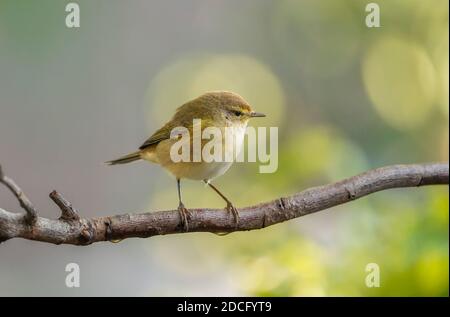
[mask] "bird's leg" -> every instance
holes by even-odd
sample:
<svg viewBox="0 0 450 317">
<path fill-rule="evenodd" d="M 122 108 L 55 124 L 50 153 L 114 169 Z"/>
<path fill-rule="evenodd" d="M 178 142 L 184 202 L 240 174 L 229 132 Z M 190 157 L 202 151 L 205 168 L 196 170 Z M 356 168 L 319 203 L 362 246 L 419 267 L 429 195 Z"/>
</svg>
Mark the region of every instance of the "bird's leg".
<svg viewBox="0 0 450 317">
<path fill-rule="evenodd" d="M 227 209 L 233 215 L 235 222 L 235 227 L 236 229 L 239 223 L 239 213 L 230 200 L 225 196 L 213 185 L 208 181 L 206 180 L 203 181 L 212 188 L 227 204 L 226 210 Z"/>
<path fill-rule="evenodd" d="M 186 232 L 189 231 L 189 226 L 188 219 L 190 215 L 189 211 L 185 207 L 183 203 L 182 202 L 181 187 L 180 183 L 180 179 L 177 179 L 177 185 L 179 202 L 178 211 L 180 215 L 181 220 L 181 224 L 182 224 Z"/>
</svg>

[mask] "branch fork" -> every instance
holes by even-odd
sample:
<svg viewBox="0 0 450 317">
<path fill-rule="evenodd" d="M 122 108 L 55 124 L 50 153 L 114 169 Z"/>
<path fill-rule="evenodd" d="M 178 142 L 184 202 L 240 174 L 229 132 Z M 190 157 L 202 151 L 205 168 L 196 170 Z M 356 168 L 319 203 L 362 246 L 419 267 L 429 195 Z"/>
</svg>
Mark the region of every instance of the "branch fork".
<svg viewBox="0 0 450 317">
<path fill-rule="evenodd" d="M 49 194 L 49 196 L 61 210 L 61 215 L 59 219 L 67 221 L 80 220 L 80 216 L 78 214 L 77 210 L 73 208 L 72 204 L 65 199 L 64 197 L 55 190 Z"/>
<path fill-rule="evenodd" d="M 33 224 L 35 221 L 37 216 L 37 212 L 35 208 L 31 202 L 16 183 L 11 179 L 4 174 L 3 170 L 0 164 L 0 183 L 2 183 L 15 195 L 19 202 L 21 207 L 26 211 L 25 221 L 29 224 Z"/>
</svg>

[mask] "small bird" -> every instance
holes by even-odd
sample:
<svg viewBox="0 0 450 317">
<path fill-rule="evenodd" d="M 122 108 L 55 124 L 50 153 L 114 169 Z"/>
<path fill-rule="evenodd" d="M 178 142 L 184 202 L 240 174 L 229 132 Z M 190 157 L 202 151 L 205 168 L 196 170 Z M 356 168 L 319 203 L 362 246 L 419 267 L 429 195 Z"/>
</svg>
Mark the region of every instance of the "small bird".
<svg viewBox="0 0 450 317">
<path fill-rule="evenodd" d="M 249 104 L 242 97 L 235 93 L 224 91 L 215 91 L 206 93 L 184 104 L 178 108 L 172 118 L 161 128 L 154 133 L 140 146 L 138 151 L 129 154 L 105 163 L 112 165 L 128 163 L 142 159 L 158 164 L 175 176 L 177 183 L 178 197 L 179 201 L 178 210 L 181 220 L 181 224 L 185 230 L 189 231 L 189 212 L 183 204 L 182 199 L 180 180 L 185 179 L 199 180 L 204 182 L 214 190 L 227 204 L 226 209 L 233 214 L 237 226 L 239 219 L 239 213 L 230 200 L 210 182 L 215 178 L 222 175 L 229 169 L 233 162 L 233 160 L 205 161 L 203 157 L 199 160 L 193 160 L 197 152 L 205 147 L 207 140 L 201 139 L 201 146 L 196 149 L 193 145 L 194 130 L 194 120 L 200 119 L 202 132 L 205 128 L 211 127 L 220 129 L 222 137 L 219 141 L 224 147 L 223 152 L 235 151 L 233 157 L 236 157 L 236 151 L 240 151 L 244 142 L 245 130 L 250 118 L 257 117 L 265 117 L 264 114 L 255 112 Z M 190 148 L 189 161 L 174 161 L 171 156 L 171 147 L 179 140 L 183 133 L 176 133 L 177 138 L 173 138 L 173 132 L 180 127 L 184 127 L 189 134 Z M 233 143 L 225 142 L 225 128 L 230 128 Z"/>
</svg>

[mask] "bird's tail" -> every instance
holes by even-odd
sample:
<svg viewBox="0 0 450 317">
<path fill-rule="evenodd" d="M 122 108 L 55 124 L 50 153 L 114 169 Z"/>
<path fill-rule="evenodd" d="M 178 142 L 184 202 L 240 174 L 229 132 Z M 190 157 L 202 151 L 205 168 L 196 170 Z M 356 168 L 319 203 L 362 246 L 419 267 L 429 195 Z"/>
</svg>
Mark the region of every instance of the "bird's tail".
<svg viewBox="0 0 450 317">
<path fill-rule="evenodd" d="M 107 163 L 105 164 L 111 165 L 124 164 L 128 163 L 141 159 L 141 151 L 137 151 L 121 157 L 117 159 L 105 162 Z"/>
</svg>

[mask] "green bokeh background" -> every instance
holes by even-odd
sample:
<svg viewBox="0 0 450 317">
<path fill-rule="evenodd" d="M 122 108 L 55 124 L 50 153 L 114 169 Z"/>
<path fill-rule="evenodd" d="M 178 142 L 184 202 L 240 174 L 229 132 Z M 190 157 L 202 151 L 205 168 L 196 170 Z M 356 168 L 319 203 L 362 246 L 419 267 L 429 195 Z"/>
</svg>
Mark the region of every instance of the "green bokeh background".
<svg viewBox="0 0 450 317">
<path fill-rule="evenodd" d="M 286 195 L 384 165 L 448 160 L 449 127 L 448 0 L 376 1 L 381 9 L 381 28 L 366 28 L 365 1 L 298 0 L 164 1 L 76 1 L 81 7 L 81 29 L 65 28 L 65 1 L 0 0 L 0 161 L 8 173 L 16 179 L 46 217 L 57 217 L 57 211 L 46 196 L 56 187 L 86 216 L 176 208 L 177 201 L 175 181 L 165 172 L 144 162 L 116 168 L 105 167 L 102 162 L 133 150 L 167 119 L 178 105 L 208 90 L 233 90 L 248 100 L 256 109 L 268 115 L 257 124 L 279 128 L 279 168 L 274 174 L 258 174 L 258 163 L 239 163 L 215 182 L 239 207 Z M 371 296 L 448 296 L 449 267 L 448 224 L 448 186 L 388 190 L 345 205 L 257 231 L 236 233 L 221 237 L 205 233 L 186 234 L 99 244 L 84 248 L 48 245 L 16 239 L 0 245 L 0 295 L 110 295 L 143 296 L 154 295 Z M 187 207 L 224 206 L 214 193 L 199 183 L 187 181 L 183 184 Z M 75 290 L 64 287 L 66 263 L 77 262 L 81 269 L 81 287 Z M 367 263 L 377 263 L 380 268 L 380 288 L 368 288 L 365 283 Z M 16 201 L 4 188 L 0 192 L 1 208 L 19 211 Z"/>
</svg>

